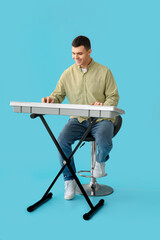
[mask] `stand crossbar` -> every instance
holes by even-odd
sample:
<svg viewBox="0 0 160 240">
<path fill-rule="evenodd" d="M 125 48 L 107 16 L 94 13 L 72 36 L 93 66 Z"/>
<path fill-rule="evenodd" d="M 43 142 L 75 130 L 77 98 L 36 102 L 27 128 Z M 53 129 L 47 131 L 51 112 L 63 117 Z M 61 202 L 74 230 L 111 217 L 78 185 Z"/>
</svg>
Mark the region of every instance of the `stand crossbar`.
<svg viewBox="0 0 160 240">
<path fill-rule="evenodd" d="M 63 171 L 66 166 L 68 167 L 74 178 L 83 195 L 91 209 L 87 214 L 86 212 L 83 216 L 84 220 L 88 220 L 104 203 L 104 201 L 102 198 L 94 207 L 78 178 L 70 165 L 70 163 L 71 159 L 77 150 L 78 148 L 85 139 L 92 127 L 96 120 L 95 118 L 90 118 L 90 124 L 89 126 L 76 146 L 69 157 L 69 158 L 66 157 L 60 146 L 50 128 L 47 123 L 42 114 L 32 114 L 29 116 L 33 119 L 37 117 L 40 117 L 41 120 L 49 134 L 54 143 L 62 157 L 64 159 L 62 168 L 60 170 L 41 199 L 34 204 L 28 207 L 27 210 L 28 212 L 32 212 L 33 211 L 42 205 L 50 199 L 51 199 L 52 195 L 52 194 L 50 191 L 53 186 Z"/>
</svg>

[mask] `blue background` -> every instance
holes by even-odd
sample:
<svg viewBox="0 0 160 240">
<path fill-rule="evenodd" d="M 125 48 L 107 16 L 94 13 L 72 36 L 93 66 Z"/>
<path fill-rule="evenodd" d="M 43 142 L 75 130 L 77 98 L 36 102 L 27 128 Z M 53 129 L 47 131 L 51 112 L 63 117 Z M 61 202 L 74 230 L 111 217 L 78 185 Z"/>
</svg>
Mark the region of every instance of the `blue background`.
<svg viewBox="0 0 160 240">
<path fill-rule="evenodd" d="M 160 126 L 159 122 L 160 116 L 160 96 L 159 92 L 160 82 L 160 34 L 159 30 L 160 20 L 159 13 L 160 5 L 158 0 L 113 1 L 103 0 L 96 1 L 90 0 L 73 1 L 37 0 L 6 0 L 0 2 L 0 86 L 1 106 L 0 131 L 1 135 L 0 166 L 0 239 L 5 240 L 15 239 L 19 240 L 55 238 L 64 239 L 79 239 L 86 238 L 97 239 L 106 238 L 111 240 L 120 239 L 159 239 L 160 205 L 160 170 L 159 144 Z M 108 177 L 98 180 L 113 187 L 115 191 L 112 195 L 104 197 L 106 205 L 88 222 L 84 221 L 82 216 L 89 208 L 82 196 L 78 196 L 72 201 L 64 201 L 64 185 L 62 175 L 54 187 L 52 200 L 31 214 L 26 211 L 26 207 L 40 199 L 55 175 L 59 168 L 57 151 L 39 120 L 31 120 L 28 114 L 15 114 L 9 105 L 10 101 L 21 101 L 40 102 L 42 97 L 47 96 L 53 91 L 60 76 L 64 70 L 74 63 L 71 56 L 71 42 L 77 35 L 85 35 L 90 38 L 92 45 L 92 56 L 94 60 L 109 67 L 113 73 L 117 84 L 120 96 L 119 107 L 125 110 L 126 114 L 123 118 L 123 127 L 114 140 L 114 147 L 110 155 L 110 160 L 106 166 Z M 76 153 L 76 165 L 78 170 L 90 167 L 90 143 Z M 57 138 L 60 131 L 69 117 L 51 116 L 46 117 Z M 101 198 L 97 197 L 91 199 L 94 204 Z M 80 178 L 83 183 L 88 180 Z"/>
</svg>

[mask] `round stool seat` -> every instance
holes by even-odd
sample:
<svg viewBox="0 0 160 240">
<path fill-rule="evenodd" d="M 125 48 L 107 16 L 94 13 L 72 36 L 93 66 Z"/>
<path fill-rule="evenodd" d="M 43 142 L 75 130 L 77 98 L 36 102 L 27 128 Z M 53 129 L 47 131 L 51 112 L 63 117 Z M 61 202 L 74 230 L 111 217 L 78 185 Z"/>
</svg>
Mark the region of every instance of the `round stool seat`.
<svg viewBox="0 0 160 240">
<path fill-rule="evenodd" d="M 89 142 L 94 141 L 95 141 L 95 139 L 91 134 L 90 132 L 85 139 L 85 141 Z"/>
</svg>

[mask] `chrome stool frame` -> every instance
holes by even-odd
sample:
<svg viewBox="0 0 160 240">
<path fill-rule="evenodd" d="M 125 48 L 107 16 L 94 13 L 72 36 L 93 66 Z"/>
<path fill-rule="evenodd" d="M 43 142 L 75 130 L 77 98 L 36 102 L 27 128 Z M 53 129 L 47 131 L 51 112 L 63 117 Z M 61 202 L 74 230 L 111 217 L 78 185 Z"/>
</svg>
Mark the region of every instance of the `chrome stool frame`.
<svg viewBox="0 0 160 240">
<path fill-rule="evenodd" d="M 85 140 L 85 141 L 90 142 L 91 142 L 91 171 L 85 170 L 78 171 L 78 175 L 82 176 L 83 177 L 91 178 L 91 180 L 89 184 L 83 184 L 83 188 L 84 188 L 88 196 L 103 196 L 108 195 L 113 193 L 113 188 L 109 186 L 101 184 L 98 184 L 96 179 L 97 178 L 93 177 L 93 171 L 95 166 L 97 150 L 96 147 L 96 145 L 94 137 L 90 134 L 89 133 Z M 113 137 L 117 134 L 121 127 L 122 123 L 122 118 L 121 116 L 117 116 L 114 125 L 114 133 Z M 82 194 L 81 190 L 77 187 L 76 192 L 78 194 Z M 85 175 L 81 173 L 89 173 L 92 175 Z M 107 175 L 108 174 L 104 175 L 107 176 Z"/>
</svg>

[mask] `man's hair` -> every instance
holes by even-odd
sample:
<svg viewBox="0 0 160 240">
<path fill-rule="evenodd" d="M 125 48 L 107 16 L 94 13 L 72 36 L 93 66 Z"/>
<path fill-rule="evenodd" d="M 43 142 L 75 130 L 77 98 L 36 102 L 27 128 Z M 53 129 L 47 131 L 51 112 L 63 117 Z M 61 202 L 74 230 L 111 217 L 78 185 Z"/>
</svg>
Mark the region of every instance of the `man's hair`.
<svg viewBox="0 0 160 240">
<path fill-rule="evenodd" d="M 74 47 L 84 46 L 86 50 L 87 50 L 91 49 L 91 44 L 89 38 L 88 38 L 84 36 L 79 36 L 77 37 L 73 40 L 72 45 Z"/>
</svg>

